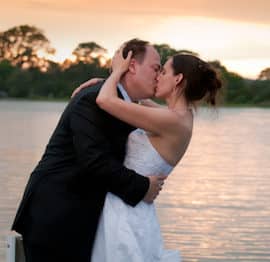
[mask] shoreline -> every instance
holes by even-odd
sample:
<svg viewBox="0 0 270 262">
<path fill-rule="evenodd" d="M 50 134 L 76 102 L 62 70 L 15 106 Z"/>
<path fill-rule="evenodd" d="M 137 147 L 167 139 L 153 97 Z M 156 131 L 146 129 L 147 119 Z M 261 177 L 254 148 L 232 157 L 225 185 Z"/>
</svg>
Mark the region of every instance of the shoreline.
<svg viewBox="0 0 270 262">
<path fill-rule="evenodd" d="M 35 102 L 67 102 L 71 99 L 69 98 L 14 98 L 10 97 L 12 98 L 0 98 L 0 102 L 3 101 L 16 101 Z M 217 108 L 258 108 L 270 108 L 270 103 L 265 103 L 267 104 L 223 104 L 217 105 Z M 208 106 L 202 105 L 199 106 L 202 107 L 206 107 Z"/>
</svg>

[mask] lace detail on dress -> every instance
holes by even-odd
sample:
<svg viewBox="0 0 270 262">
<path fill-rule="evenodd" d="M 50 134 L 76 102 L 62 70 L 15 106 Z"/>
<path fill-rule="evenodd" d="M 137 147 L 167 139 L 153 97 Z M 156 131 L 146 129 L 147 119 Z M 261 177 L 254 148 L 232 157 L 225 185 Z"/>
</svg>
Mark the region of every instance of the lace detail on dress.
<svg viewBox="0 0 270 262">
<path fill-rule="evenodd" d="M 129 136 L 127 143 L 126 155 L 124 165 L 130 169 L 132 169 L 141 174 L 146 176 L 151 174 L 152 175 L 157 175 L 161 173 L 169 174 L 174 167 L 169 164 L 164 160 L 151 143 L 145 131 L 141 129 L 135 129 Z"/>
</svg>

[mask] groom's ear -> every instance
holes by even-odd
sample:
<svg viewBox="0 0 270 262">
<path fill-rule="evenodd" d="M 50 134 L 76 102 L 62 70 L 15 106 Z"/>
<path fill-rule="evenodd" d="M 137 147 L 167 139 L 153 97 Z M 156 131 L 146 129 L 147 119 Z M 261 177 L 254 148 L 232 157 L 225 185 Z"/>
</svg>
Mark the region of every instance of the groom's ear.
<svg viewBox="0 0 270 262">
<path fill-rule="evenodd" d="M 136 73 L 136 69 L 137 61 L 136 60 L 132 58 L 130 61 L 130 62 L 128 70 L 130 73 L 135 74 Z"/>
</svg>

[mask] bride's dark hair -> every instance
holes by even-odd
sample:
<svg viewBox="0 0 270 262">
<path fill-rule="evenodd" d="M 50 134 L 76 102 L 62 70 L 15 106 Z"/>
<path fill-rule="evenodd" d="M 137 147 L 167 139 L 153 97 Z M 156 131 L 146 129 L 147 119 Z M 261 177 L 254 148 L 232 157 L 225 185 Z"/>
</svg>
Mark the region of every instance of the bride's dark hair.
<svg viewBox="0 0 270 262">
<path fill-rule="evenodd" d="M 184 95 L 188 103 L 193 103 L 200 100 L 205 99 L 208 104 L 215 106 L 216 104 L 216 99 L 218 91 L 222 86 L 221 80 L 219 79 L 215 70 L 207 63 L 197 57 L 192 55 L 183 54 L 179 54 L 172 57 L 172 64 L 173 70 L 175 75 L 182 73 L 183 75 L 183 79 L 180 83 L 184 85 Z"/>
</svg>

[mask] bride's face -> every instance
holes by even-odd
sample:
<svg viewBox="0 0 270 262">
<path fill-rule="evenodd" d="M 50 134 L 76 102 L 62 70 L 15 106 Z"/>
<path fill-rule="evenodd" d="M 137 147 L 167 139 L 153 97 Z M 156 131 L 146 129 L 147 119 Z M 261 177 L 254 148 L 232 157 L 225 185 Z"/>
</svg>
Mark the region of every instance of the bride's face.
<svg viewBox="0 0 270 262">
<path fill-rule="evenodd" d="M 158 81 L 156 90 L 155 95 L 156 98 L 165 99 L 171 95 L 173 91 L 176 87 L 178 83 L 178 75 L 174 75 L 174 73 L 172 65 L 172 58 L 170 58 L 164 65 L 157 79 Z"/>
</svg>

